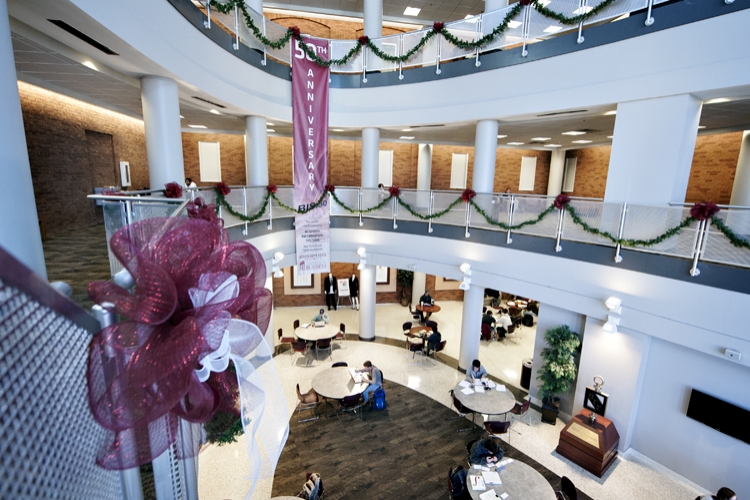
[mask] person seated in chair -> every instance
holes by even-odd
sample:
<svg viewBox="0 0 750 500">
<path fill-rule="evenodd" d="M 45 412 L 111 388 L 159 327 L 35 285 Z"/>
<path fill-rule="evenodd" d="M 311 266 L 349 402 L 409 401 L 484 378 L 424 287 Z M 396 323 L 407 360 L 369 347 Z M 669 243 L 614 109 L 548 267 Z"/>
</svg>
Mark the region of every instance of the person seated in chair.
<svg viewBox="0 0 750 500">
<path fill-rule="evenodd" d="M 356 372 L 365 374 L 366 381 L 370 383 L 362 394 L 363 396 L 364 404 L 368 403 L 371 394 L 375 392 L 377 389 L 381 388 L 383 383 L 382 372 L 368 360 L 363 363 L 364 369 L 357 369 Z"/>
<path fill-rule="evenodd" d="M 492 314 L 491 310 L 487 309 L 482 317 L 482 324 L 487 324 L 491 327 L 490 328 L 491 333 L 494 329 L 496 322 L 496 320 Z"/>
<path fill-rule="evenodd" d="M 469 455 L 469 462 L 473 465 L 490 466 L 495 464 L 501 460 L 503 456 L 503 452 L 495 441 L 491 439 L 479 439 L 472 446 Z"/>
<path fill-rule="evenodd" d="M 496 329 L 498 340 L 503 340 L 508 330 L 508 328 L 513 322 L 510 317 L 508 313 L 508 309 L 504 308 L 500 316 L 497 321 L 497 325 Z"/>
<path fill-rule="evenodd" d="M 424 293 L 419 299 L 419 305 L 431 306 L 434 302 L 433 298 L 430 295 L 430 291 L 426 289 Z M 422 311 L 418 311 L 420 315 L 420 322 L 425 323 L 430 317 L 432 313 L 430 312 L 425 313 Z"/>
<path fill-rule="evenodd" d="M 483 367 L 478 359 L 476 359 L 472 362 L 472 366 L 467 370 L 466 375 L 466 380 L 472 383 L 484 377 L 488 376 L 486 369 Z"/>
<path fill-rule="evenodd" d="M 312 324 L 323 322 L 326 324 L 329 324 L 329 317 L 325 311 L 325 310 L 321 308 L 318 314 L 312 318 L 311 323 Z"/>
<path fill-rule="evenodd" d="M 426 354 L 429 355 L 431 351 L 435 351 L 438 345 L 442 340 L 441 335 L 437 328 L 433 325 L 432 330 L 434 332 L 425 339 L 426 347 Z"/>
</svg>

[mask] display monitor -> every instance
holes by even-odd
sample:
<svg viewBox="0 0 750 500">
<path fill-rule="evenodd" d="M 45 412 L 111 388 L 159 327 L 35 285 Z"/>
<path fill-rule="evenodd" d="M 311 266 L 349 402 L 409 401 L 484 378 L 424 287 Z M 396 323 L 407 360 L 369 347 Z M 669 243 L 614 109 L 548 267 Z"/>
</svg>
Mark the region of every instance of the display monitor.
<svg viewBox="0 0 750 500">
<path fill-rule="evenodd" d="M 692 388 L 687 411 L 687 416 L 725 434 L 750 444 L 750 411 Z"/>
</svg>

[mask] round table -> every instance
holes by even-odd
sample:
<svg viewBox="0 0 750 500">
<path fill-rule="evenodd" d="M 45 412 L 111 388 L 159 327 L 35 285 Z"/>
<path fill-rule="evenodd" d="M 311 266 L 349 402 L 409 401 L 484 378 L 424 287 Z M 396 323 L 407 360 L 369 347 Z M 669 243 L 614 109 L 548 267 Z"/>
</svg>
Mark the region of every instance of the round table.
<svg viewBox="0 0 750 500">
<path fill-rule="evenodd" d="M 537 500 L 555 500 L 556 496 L 554 490 L 547 480 L 537 471 L 530 466 L 517 460 L 512 460 L 514 461 L 497 471 L 502 481 L 502 485 L 487 485 L 487 490 L 479 491 L 474 491 L 470 485 L 470 479 L 467 475 L 467 487 L 472 499 L 480 499 L 481 494 L 490 489 L 493 489 L 499 497 L 503 493 L 507 493 L 509 499 L 518 499 L 525 498 Z M 468 475 L 482 475 L 480 471 L 471 467 L 468 471 Z"/>
<path fill-rule="evenodd" d="M 306 341 L 316 341 L 326 339 L 333 339 L 338 333 L 340 329 L 336 326 L 328 323 L 327 325 L 320 327 L 309 326 L 308 328 L 298 327 L 294 332 L 297 337 Z"/>
<path fill-rule="evenodd" d="M 368 387 L 369 383 L 365 382 L 360 384 L 355 384 L 351 378 L 349 371 L 350 367 L 336 367 L 323 370 L 312 378 L 312 388 L 321 396 L 328 399 L 333 399 L 340 400 L 348 396 L 362 393 Z"/>
<path fill-rule="evenodd" d="M 442 308 L 438 305 L 434 304 L 430 306 L 418 304 L 416 307 L 416 310 L 421 311 L 427 313 L 432 313 L 439 312 Z"/>
<path fill-rule="evenodd" d="M 457 384 L 454 388 L 454 394 L 463 406 L 477 413 L 489 415 L 495 415 L 504 414 L 510 411 L 516 404 L 515 398 L 511 392 L 506 389 L 506 391 L 497 391 L 496 388 L 479 393 L 474 393 L 467 395 L 462 392 L 463 387 Z"/>
</svg>

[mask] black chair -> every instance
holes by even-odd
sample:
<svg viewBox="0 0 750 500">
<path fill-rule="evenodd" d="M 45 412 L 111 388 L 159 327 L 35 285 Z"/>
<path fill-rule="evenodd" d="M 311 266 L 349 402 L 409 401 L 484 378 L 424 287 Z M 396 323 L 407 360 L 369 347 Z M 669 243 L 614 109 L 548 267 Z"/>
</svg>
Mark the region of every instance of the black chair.
<svg viewBox="0 0 750 500">
<path fill-rule="evenodd" d="M 298 383 L 296 388 L 298 399 L 298 404 L 295 412 L 299 414 L 303 411 L 309 411 L 313 414 L 311 417 L 303 420 L 299 420 L 298 423 L 302 423 L 319 419 L 316 412 L 319 402 L 320 404 L 320 398 L 312 388 L 308 393 L 302 394 Z"/>
<path fill-rule="evenodd" d="M 436 353 L 444 350 L 446 346 L 447 341 L 442 341 L 436 345 L 435 348 L 429 355 L 432 355 L 434 359 L 436 354 Z"/>
<path fill-rule="evenodd" d="M 334 341 L 338 341 L 339 343 L 339 347 L 343 349 L 345 349 L 344 345 L 343 344 L 345 340 L 345 324 L 341 322 L 340 326 L 340 330 L 339 331 L 334 338 Z"/>
<path fill-rule="evenodd" d="M 424 342 L 418 343 L 412 342 L 407 340 L 409 345 L 409 351 L 413 353 L 412 359 L 413 358 L 414 360 L 416 352 L 419 352 L 423 354 Z"/>
<path fill-rule="evenodd" d="M 509 410 L 511 414 L 515 415 L 517 420 L 521 420 L 525 417 L 529 417 L 530 400 L 525 400 L 522 404 L 517 402 L 516 403 L 513 409 Z M 522 433 L 511 427 L 511 431 L 512 430 L 520 435 Z M 527 420 L 525 423 L 528 427 L 530 425 Z"/>
<path fill-rule="evenodd" d="M 301 354 L 306 357 L 309 350 L 308 344 L 304 341 L 292 341 L 291 365 L 294 361 L 294 354 L 297 353 Z M 310 365 L 309 364 L 309 359 L 306 364 Z"/>
<path fill-rule="evenodd" d="M 514 340 L 520 335 L 516 332 L 516 325 L 512 324 L 507 327 L 507 333 L 505 337 L 504 336 L 504 340 L 506 339 L 511 341 L 516 344 L 518 344 L 518 340 Z M 512 335 L 513 333 L 513 338 L 510 338 L 509 335 Z"/>
<path fill-rule="evenodd" d="M 425 323 L 426 328 L 431 329 L 434 331 L 438 328 L 438 323 L 432 320 L 427 320 Z"/>
<path fill-rule="evenodd" d="M 508 436 L 508 443 L 510 443 L 510 437 L 509 430 L 511 425 L 511 421 L 485 421 L 484 424 L 485 429 L 489 437 L 493 438 L 497 438 L 500 442 L 501 446 L 504 446 L 502 439 L 500 439 L 502 435 Z"/>
<path fill-rule="evenodd" d="M 295 341 L 295 337 L 283 337 L 283 332 L 282 328 L 279 328 L 278 331 L 279 344 L 277 347 L 277 354 L 281 347 L 286 344 L 291 346 L 291 344 Z M 289 353 L 293 355 L 293 351 L 289 351 L 291 352 Z"/>
<path fill-rule="evenodd" d="M 346 367 L 348 366 L 347 362 L 335 362 L 337 363 L 333 363 L 332 368 L 339 367 Z"/>
<path fill-rule="evenodd" d="M 362 420 L 362 413 L 357 411 L 364 406 L 360 402 L 361 397 L 360 393 L 343 398 L 340 402 L 340 413 L 342 414 L 345 412 L 352 412 L 359 417 L 360 420 Z M 337 416 L 342 424 L 343 424 L 340 417 L 337 412 Z"/>
<path fill-rule="evenodd" d="M 453 390 L 451 390 L 450 393 L 453 400 L 453 404 L 458 412 L 458 416 L 448 420 L 455 420 L 461 418 L 465 418 L 467 414 L 472 413 L 472 426 L 468 428 L 460 429 L 456 432 L 463 432 L 473 430 L 475 425 L 474 422 L 475 416 L 475 412 L 463 406 L 463 405 L 454 394 Z"/>
<path fill-rule="evenodd" d="M 575 486 L 570 479 L 565 476 L 562 476 L 561 481 L 561 490 L 564 495 L 570 500 L 577 500 L 577 490 Z"/>
<path fill-rule="evenodd" d="M 321 339 L 316 342 L 316 358 L 317 360 L 317 355 L 319 351 L 323 350 L 327 350 L 329 353 L 329 355 L 332 359 L 332 350 L 331 339 Z"/>
<path fill-rule="evenodd" d="M 295 330 L 300 327 L 300 322 L 297 318 L 295 321 L 294 319 L 293 327 Z"/>
</svg>

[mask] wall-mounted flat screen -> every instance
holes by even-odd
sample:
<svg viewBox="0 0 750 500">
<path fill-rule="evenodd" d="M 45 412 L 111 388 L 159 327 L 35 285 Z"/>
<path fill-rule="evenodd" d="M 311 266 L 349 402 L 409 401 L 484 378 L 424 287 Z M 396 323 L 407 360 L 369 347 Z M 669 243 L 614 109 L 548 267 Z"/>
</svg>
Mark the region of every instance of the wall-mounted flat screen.
<svg viewBox="0 0 750 500">
<path fill-rule="evenodd" d="M 693 388 L 687 410 L 687 416 L 725 434 L 750 444 L 750 411 L 704 393 Z"/>
</svg>

